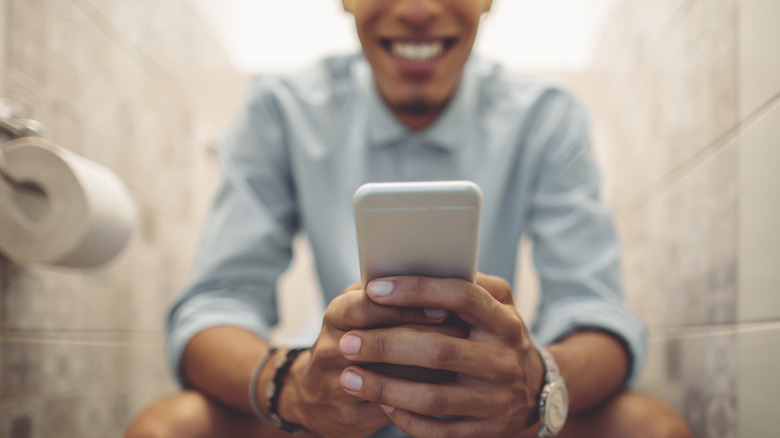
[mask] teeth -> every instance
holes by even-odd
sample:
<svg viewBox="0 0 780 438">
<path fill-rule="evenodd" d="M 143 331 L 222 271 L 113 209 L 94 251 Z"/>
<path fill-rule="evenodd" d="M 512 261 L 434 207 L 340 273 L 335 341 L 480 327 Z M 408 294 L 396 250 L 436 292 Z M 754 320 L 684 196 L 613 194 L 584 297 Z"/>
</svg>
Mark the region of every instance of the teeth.
<svg viewBox="0 0 780 438">
<path fill-rule="evenodd" d="M 407 42 L 393 42 L 391 49 L 393 55 L 403 59 L 415 62 L 423 62 L 441 56 L 444 50 L 443 41 L 438 41 L 434 42 L 417 43 Z"/>
</svg>

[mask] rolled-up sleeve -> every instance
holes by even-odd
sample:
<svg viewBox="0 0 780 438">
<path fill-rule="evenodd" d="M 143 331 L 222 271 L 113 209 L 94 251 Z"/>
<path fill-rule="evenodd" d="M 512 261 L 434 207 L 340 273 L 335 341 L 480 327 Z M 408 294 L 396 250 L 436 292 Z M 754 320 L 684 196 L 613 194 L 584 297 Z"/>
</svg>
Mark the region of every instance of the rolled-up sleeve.
<svg viewBox="0 0 780 438">
<path fill-rule="evenodd" d="M 530 210 L 529 234 L 533 241 L 533 257 L 541 288 L 539 305 L 532 329 L 537 342 L 544 345 L 552 343 L 580 330 L 594 329 L 606 331 L 621 340 L 630 356 L 631 369 L 624 386 L 629 387 L 636 381 L 644 364 L 647 350 L 647 331 L 642 321 L 626 307 L 620 269 L 621 248 L 611 213 L 599 194 L 601 179 L 589 143 L 587 112 L 574 99 L 565 96 L 552 106 L 552 114 L 535 134 L 536 140 L 544 142 L 545 148 L 538 171 L 535 193 Z"/>
<path fill-rule="evenodd" d="M 276 280 L 289 264 L 292 256 L 291 243 L 298 226 L 295 196 L 282 126 L 282 117 L 269 90 L 273 85 L 257 77 L 252 82 L 245 102 L 235 122 L 220 144 L 220 161 L 223 173 L 222 185 L 213 203 L 201 237 L 191 282 L 175 299 L 168 312 L 166 323 L 167 336 L 166 355 L 173 374 L 182 386 L 186 386 L 180 371 L 182 357 L 185 347 L 194 335 L 211 326 L 230 325 L 245 328 L 267 338 L 278 319 L 276 296 Z"/>
</svg>

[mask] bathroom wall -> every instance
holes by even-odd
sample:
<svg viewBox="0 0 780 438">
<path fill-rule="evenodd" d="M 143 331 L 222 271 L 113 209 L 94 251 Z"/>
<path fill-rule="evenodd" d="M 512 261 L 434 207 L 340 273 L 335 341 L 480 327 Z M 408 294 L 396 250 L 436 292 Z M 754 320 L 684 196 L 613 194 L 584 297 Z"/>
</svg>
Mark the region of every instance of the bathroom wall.
<svg viewBox="0 0 780 438">
<path fill-rule="evenodd" d="M 780 380 L 770 369 L 780 358 L 780 231 L 780 50 L 780 2 L 773 0 L 614 1 L 591 66 L 583 72 L 562 77 L 594 111 L 594 139 L 606 179 L 605 195 L 613 206 L 625 247 L 624 271 L 629 304 L 647 323 L 651 332 L 650 358 L 639 389 L 667 398 L 678 407 L 700 437 L 746 437 L 773 436 L 780 427 L 780 418 L 772 412 L 774 395 L 780 391 Z"/>
<path fill-rule="evenodd" d="M 592 110 L 594 143 L 605 174 L 605 196 L 613 206 L 625 247 L 624 269 L 629 305 L 650 325 L 651 353 L 639 389 L 664 397 L 677 406 L 700 437 L 770 437 L 780 426 L 769 397 L 780 392 L 780 381 L 769 369 L 780 357 L 780 232 L 780 171 L 780 53 L 775 46 L 780 39 L 780 3 L 775 0 L 615 0 L 590 68 L 580 72 L 548 72 L 544 75 L 569 85 Z M 142 405 L 173 390 L 162 356 L 162 316 L 167 302 L 186 280 L 202 217 L 219 176 L 208 142 L 230 117 L 246 79 L 232 71 L 204 25 L 185 0 L 127 2 L 114 0 L 0 0 L 0 94 L 19 102 L 28 114 L 47 124 L 49 138 L 115 170 L 129 186 L 140 210 L 138 227 L 126 251 L 102 269 L 87 272 L 15 265 L 0 256 L 0 438 L 117 436 Z M 304 241 L 298 240 L 295 265 L 282 283 L 282 302 L 316 302 L 316 287 Z M 314 329 L 301 331 L 294 317 L 316 318 L 317 308 L 295 313 L 287 306 L 279 336 L 304 340 Z M 518 307 L 527 317 L 533 310 L 533 280 L 524 263 Z"/>
<path fill-rule="evenodd" d="M 123 253 L 103 267 L 87 271 L 17 265 L 0 256 L 0 438 L 97 437 L 118 436 L 142 406 L 174 389 L 163 360 L 162 324 L 166 304 L 187 278 L 203 215 L 220 176 L 213 151 L 208 150 L 214 134 L 230 120 L 245 83 L 245 77 L 234 72 L 205 25 L 186 0 L 0 0 L 0 95 L 21 105 L 23 116 L 36 118 L 48 127 L 47 138 L 114 170 L 128 185 L 139 211 L 135 232 Z"/>
</svg>

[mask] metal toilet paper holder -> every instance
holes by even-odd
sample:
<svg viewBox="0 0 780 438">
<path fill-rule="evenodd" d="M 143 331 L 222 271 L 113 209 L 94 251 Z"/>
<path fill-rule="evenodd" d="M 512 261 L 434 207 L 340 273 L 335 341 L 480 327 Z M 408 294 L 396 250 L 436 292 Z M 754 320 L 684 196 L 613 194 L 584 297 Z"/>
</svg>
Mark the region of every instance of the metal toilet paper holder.
<svg viewBox="0 0 780 438">
<path fill-rule="evenodd" d="M 17 189 L 26 190 L 36 190 L 34 185 L 17 181 L 9 175 L 6 169 L 8 168 L 5 158 L 4 144 L 9 141 L 25 137 L 42 137 L 45 131 L 44 125 L 35 120 L 15 117 L 13 105 L 4 100 L 0 99 L 0 178 Z"/>
<path fill-rule="evenodd" d="M 136 221 L 137 210 L 127 187 L 112 170 L 44 139 L 44 125 L 36 120 L 18 117 L 13 103 L 0 99 L 0 189 L 12 196 L 0 196 L 0 204 L 11 202 L 11 209 L 0 212 L 0 251 L 9 259 L 17 263 L 43 264 L 77 268 L 89 268 L 101 265 L 117 256 L 126 245 Z M 64 171 L 71 178 L 70 183 L 77 181 L 77 188 L 52 182 L 55 174 Z M 75 210 L 60 201 L 71 194 L 82 202 Z M 50 195 L 59 200 L 59 210 L 50 210 Z M 25 163 L 20 167 L 10 168 L 9 160 L 15 165 Z M 67 218 L 63 218 L 63 208 L 68 208 Z M 84 215 L 84 219 L 74 215 L 74 210 Z M 50 170 L 42 170 L 53 164 L 57 165 Z M 27 158 L 19 162 L 20 153 Z M 51 241 L 59 242 L 54 246 L 50 245 Z"/>
</svg>

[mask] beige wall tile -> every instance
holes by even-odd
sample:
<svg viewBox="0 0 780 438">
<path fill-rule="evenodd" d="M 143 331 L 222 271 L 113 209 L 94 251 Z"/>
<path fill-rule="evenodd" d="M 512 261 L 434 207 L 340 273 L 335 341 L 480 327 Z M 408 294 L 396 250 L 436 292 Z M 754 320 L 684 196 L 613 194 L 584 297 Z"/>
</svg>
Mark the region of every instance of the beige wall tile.
<svg viewBox="0 0 780 438">
<path fill-rule="evenodd" d="M 53 436 L 85 438 L 120 435 L 133 416 L 152 400 L 175 391 L 163 356 L 162 331 L 165 310 L 172 297 L 187 280 L 205 210 L 220 178 L 216 158 L 197 142 L 201 124 L 221 129 L 234 113 L 245 77 L 234 73 L 204 25 L 186 0 L 123 2 L 110 1 L 0 0 L 7 25 L 0 40 L 6 55 L 0 78 L 8 97 L 20 104 L 24 116 L 36 118 L 47 126 L 49 139 L 112 169 L 126 182 L 139 209 L 138 225 L 126 249 L 116 258 L 102 268 L 84 271 L 17 265 L 0 258 L 0 436 Z"/>
<path fill-rule="evenodd" d="M 7 9 L 6 0 L 0 0 L 0 97 L 5 97 L 5 67 L 7 30 L 7 18 L 8 14 Z"/>
<path fill-rule="evenodd" d="M 777 347 L 780 343 L 780 326 L 775 325 L 762 328 L 758 327 L 740 332 L 738 336 L 738 396 L 739 412 L 738 421 L 740 437 L 767 437 L 776 435 L 780 427 L 780 418 L 777 414 L 776 396 L 780 391 L 780 381 L 777 377 L 777 364 L 780 359 L 780 352 Z"/>
<path fill-rule="evenodd" d="M 777 104 L 770 112 L 747 128 L 740 138 L 739 161 L 740 184 L 739 189 L 739 291 L 739 321 L 780 320 L 780 236 L 780 160 L 780 104 Z"/>
<path fill-rule="evenodd" d="M 739 21 L 738 25 L 739 37 L 740 118 L 744 119 L 761 106 L 780 93 L 780 51 L 777 46 L 780 39 L 780 2 L 773 0 L 740 0 Z"/>
<path fill-rule="evenodd" d="M 597 49 L 592 56 L 591 65 L 599 71 L 610 71 L 619 72 L 629 70 L 635 67 L 640 61 L 644 57 L 658 49 L 659 42 L 674 26 L 674 22 L 688 13 L 695 0 L 661 0 L 652 2 L 639 2 L 631 1 L 613 2 L 612 7 L 605 19 L 604 30 L 596 45 Z"/>
<path fill-rule="evenodd" d="M 120 436 L 133 417 L 151 400 L 171 394 L 175 389 L 161 356 L 162 345 L 160 341 L 148 344 L 118 342 L 110 339 L 100 342 L 56 340 L 0 341 L 0 348 L 4 354 L 2 360 L 9 370 L 0 377 L 0 383 L 4 391 L 0 400 L 0 436 L 63 437 L 95 438 L 110 436 Z M 26 435 L 9 433 L 20 428 L 31 431 Z M 38 383 L 31 386 L 31 380 Z"/>
<path fill-rule="evenodd" d="M 655 337 L 650 344 L 648 365 L 638 384 L 639 390 L 662 398 L 675 405 L 693 430 L 695 436 L 699 438 L 732 438 L 754 436 L 738 434 L 737 423 L 739 405 L 737 401 L 737 386 L 738 366 L 737 351 L 738 347 L 736 334 L 730 331 L 712 331 L 704 330 L 697 333 Z"/>
<path fill-rule="evenodd" d="M 648 36 L 635 63 L 626 69 L 597 66 L 588 74 L 605 74 L 613 80 L 606 87 L 603 80 L 591 84 L 592 90 L 582 93 L 587 103 L 595 109 L 594 137 L 598 140 L 598 151 L 606 166 L 608 198 L 619 208 L 634 200 L 650 187 L 662 181 L 667 175 L 711 145 L 728 130 L 733 129 L 737 122 L 736 33 L 736 0 L 717 0 L 678 4 L 677 8 L 667 5 L 665 15 L 663 31 L 655 37 Z M 605 46 L 604 50 L 621 51 L 636 51 L 627 32 L 613 34 L 613 28 L 608 26 L 606 34 L 616 44 L 626 44 L 618 49 Z M 627 29 L 642 28 L 637 13 L 633 20 L 622 26 Z M 624 2 L 636 8 L 655 8 L 634 2 Z"/>
<path fill-rule="evenodd" d="M 629 303 L 651 327 L 697 324 L 720 324 L 734 322 L 736 317 L 737 179 L 735 162 L 737 157 L 737 148 L 732 145 L 724 149 L 692 170 L 673 185 L 666 188 L 641 208 L 617 214 L 618 224 L 624 244 L 624 276 Z"/>
</svg>

